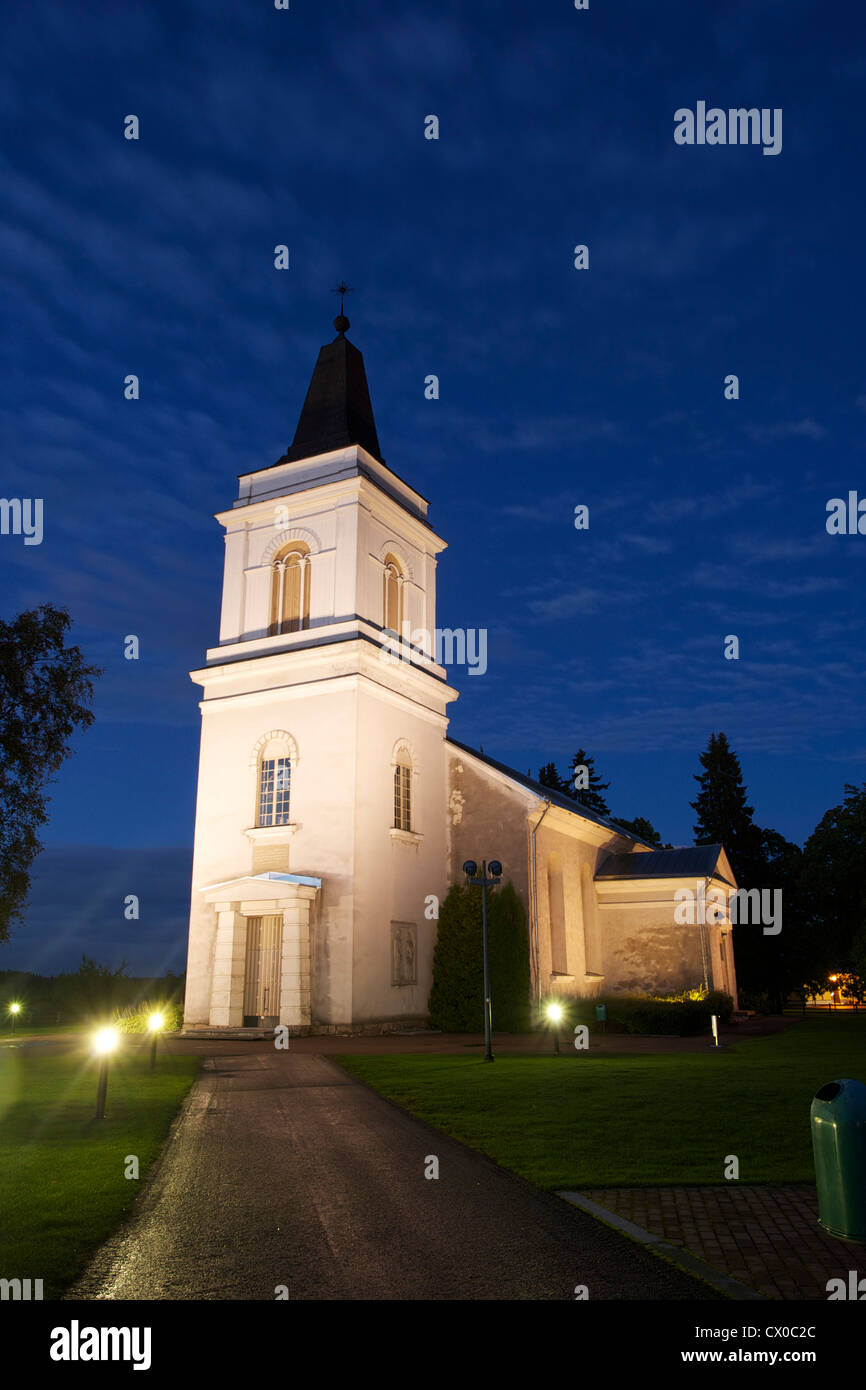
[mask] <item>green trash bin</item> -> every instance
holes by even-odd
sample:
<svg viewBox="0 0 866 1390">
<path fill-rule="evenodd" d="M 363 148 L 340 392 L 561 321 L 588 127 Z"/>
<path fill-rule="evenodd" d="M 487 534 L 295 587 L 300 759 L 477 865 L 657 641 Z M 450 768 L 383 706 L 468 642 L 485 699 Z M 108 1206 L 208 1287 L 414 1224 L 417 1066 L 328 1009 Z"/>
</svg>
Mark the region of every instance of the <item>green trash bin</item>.
<svg viewBox="0 0 866 1390">
<path fill-rule="evenodd" d="M 851 1079 L 840 1079 L 821 1087 L 813 1098 L 810 1114 L 819 1210 L 819 1224 L 831 1234 L 848 1240 L 866 1243 L 866 1085 Z"/>
</svg>

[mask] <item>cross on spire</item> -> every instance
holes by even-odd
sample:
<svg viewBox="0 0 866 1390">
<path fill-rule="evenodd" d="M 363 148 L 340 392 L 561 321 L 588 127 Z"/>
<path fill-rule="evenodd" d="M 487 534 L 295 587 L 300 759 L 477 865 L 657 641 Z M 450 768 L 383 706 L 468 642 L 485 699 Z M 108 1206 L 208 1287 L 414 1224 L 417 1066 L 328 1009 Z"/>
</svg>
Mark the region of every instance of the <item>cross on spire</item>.
<svg viewBox="0 0 866 1390">
<path fill-rule="evenodd" d="M 341 298 L 340 313 L 342 317 L 344 306 L 343 304 L 344 296 L 347 293 L 354 292 L 352 287 L 351 287 L 346 284 L 343 278 L 338 285 L 332 292 L 340 295 Z"/>
</svg>

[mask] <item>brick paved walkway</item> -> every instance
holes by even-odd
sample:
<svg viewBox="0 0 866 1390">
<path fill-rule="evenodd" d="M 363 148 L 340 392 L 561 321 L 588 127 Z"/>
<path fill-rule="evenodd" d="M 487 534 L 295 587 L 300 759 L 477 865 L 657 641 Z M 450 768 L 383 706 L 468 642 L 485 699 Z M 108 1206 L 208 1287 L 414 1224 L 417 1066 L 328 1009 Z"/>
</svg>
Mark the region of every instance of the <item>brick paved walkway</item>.
<svg viewBox="0 0 866 1390">
<path fill-rule="evenodd" d="M 787 1300 L 806 1299 L 827 1301 L 827 1281 L 832 1278 L 848 1279 L 848 1270 L 858 1270 L 858 1279 L 866 1276 L 866 1245 L 843 1241 L 830 1236 L 817 1225 L 817 1197 L 812 1186 L 794 1185 L 779 1187 L 742 1186 L 733 1182 L 726 1186 L 600 1189 L 586 1190 L 581 1194 L 674 1245 L 681 1246 L 719 1270 L 771 1298 Z"/>
</svg>

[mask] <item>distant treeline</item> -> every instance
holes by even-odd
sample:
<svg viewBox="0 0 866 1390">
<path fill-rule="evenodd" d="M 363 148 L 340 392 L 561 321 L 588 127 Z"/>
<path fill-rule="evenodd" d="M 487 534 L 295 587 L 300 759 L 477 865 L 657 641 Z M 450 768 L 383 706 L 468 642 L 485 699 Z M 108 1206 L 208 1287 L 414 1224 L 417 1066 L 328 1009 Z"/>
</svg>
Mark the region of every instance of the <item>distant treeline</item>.
<svg viewBox="0 0 866 1390">
<path fill-rule="evenodd" d="M 9 1006 L 17 1002 L 21 1007 L 16 1026 L 20 1028 L 98 1021 L 111 1017 L 115 1010 L 131 1007 L 145 1000 L 167 1003 L 182 1003 L 186 976 L 167 973 L 160 977 L 130 977 L 125 962 L 115 971 L 83 955 L 78 971 L 62 973 L 52 977 L 17 971 L 0 971 L 0 1031 L 8 1031 L 11 1021 Z"/>
</svg>

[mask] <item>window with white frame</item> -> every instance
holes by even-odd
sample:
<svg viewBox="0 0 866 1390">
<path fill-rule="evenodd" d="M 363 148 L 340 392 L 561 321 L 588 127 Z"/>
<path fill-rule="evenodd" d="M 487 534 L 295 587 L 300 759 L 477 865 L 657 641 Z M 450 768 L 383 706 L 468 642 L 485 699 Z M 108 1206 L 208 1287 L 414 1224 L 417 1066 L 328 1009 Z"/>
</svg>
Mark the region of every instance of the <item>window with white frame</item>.
<svg viewBox="0 0 866 1390">
<path fill-rule="evenodd" d="M 288 756 L 262 758 L 260 764 L 258 810 L 257 825 L 262 827 L 289 825 L 290 790 L 291 782 L 291 761 Z"/>
<path fill-rule="evenodd" d="M 412 831 L 412 768 L 407 755 L 403 753 L 399 756 L 394 769 L 394 828 L 399 830 Z"/>
</svg>

